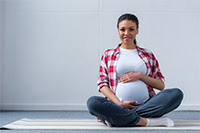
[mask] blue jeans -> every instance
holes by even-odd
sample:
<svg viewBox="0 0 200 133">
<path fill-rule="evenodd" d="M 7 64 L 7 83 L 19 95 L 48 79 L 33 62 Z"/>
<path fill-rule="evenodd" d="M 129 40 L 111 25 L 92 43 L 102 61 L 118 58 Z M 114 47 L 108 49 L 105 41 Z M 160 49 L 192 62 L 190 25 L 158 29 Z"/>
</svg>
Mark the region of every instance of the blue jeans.
<svg viewBox="0 0 200 133">
<path fill-rule="evenodd" d="M 111 126 L 124 127 L 129 127 L 133 126 L 139 122 L 140 118 L 140 117 L 149 118 L 153 118 L 160 117 L 172 111 L 177 108 L 180 104 L 183 98 L 183 94 L 181 90 L 176 88 L 172 88 L 174 89 L 166 89 L 160 92 L 143 104 L 131 110 L 127 108 L 118 105 L 107 99 L 103 97 L 97 96 L 93 96 L 88 99 L 87 104 L 88 109 L 90 113 L 91 114 L 97 117 L 104 123 L 105 123 L 105 119 L 106 120 L 113 125 Z"/>
</svg>

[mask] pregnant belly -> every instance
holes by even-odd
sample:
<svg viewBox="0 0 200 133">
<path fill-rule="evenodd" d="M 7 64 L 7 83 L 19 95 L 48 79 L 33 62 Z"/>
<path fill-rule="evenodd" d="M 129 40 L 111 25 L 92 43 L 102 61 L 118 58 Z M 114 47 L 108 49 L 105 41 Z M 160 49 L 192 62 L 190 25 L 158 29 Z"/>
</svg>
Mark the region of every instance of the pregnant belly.
<svg viewBox="0 0 200 133">
<path fill-rule="evenodd" d="M 121 102 L 126 101 L 137 101 L 138 104 L 142 104 L 143 103 L 147 100 L 149 99 L 149 95 L 148 91 L 147 86 L 145 83 L 140 80 L 136 80 L 138 81 L 134 81 L 125 83 L 118 83 L 116 91 L 116 95 Z"/>
</svg>

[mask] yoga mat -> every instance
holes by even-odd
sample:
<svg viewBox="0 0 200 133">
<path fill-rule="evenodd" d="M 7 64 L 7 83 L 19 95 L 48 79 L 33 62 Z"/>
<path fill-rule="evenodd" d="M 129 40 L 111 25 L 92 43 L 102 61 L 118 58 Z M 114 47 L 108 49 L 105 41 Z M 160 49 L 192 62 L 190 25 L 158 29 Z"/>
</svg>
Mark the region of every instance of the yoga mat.
<svg viewBox="0 0 200 133">
<path fill-rule="evenodd" d="M 55 129 L 59 130 L 63 129 L 68 130 L 200 130 L 200 120 L 174 120 L 175 124 L 175 127 L 109 127 L 105 125 L 102 123 L 97 122 L 95 119 L 30 119 L 24 118 L 20 120 L 19 120 L 1 127 L 1 129 L 45 129 L 52 130 L 50 129 Z"/>
</svg>

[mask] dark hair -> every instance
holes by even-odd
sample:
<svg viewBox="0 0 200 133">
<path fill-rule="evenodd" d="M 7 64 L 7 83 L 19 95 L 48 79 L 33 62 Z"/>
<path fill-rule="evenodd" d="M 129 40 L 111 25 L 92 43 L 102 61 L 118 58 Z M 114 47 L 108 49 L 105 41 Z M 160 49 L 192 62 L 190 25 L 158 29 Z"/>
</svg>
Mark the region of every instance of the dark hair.
<svg viewBox="0 0 200 133">
<path fill-rule="evenodd" d="M 119 23 L 125 20 L 130 20 L 134 22 L 134 24 L 135 22 L 138 29 L 139 27 L 139 23 L 138 19 L 135 15 L 131 14 L 124 14 L 120 16 L 117 23 L 117 28 L 119 28 Z M 135 38 L 134 43 L 136 44 L 137 43 Z"/>
</svg>

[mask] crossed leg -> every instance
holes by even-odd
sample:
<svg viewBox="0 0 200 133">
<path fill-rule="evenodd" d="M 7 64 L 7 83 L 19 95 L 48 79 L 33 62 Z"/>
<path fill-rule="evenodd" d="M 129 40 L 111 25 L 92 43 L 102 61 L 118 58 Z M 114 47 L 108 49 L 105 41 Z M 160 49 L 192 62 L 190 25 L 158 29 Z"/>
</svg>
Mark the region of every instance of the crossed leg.
<svg viewBox="0 0 200 133">
<path fill-rule="evenodd" d="M 128 109 L 115 104 L 115 103 L 102 97 L 94 96 L 88 99 L 87 104 L 89 112 L 93 115 L 101 119 L 101 121 L 105 123 L 105 120 L 112 124 L 114 126 L 119 126 L 117 127 L 124 126 L 131 126 L 138 125 L 145 126 L 147 121 L 146 122 L 146 118 L 155 118 L 163 116 L 163 115 L 172 111 L 177 108 L 180 104 L 183 98 L 183 94 L 181 90 L 176 88 L 172 89 L 166 89 L 160 92 L 152 98 L 142 105 L 131 110 Z"/>
</svg>

